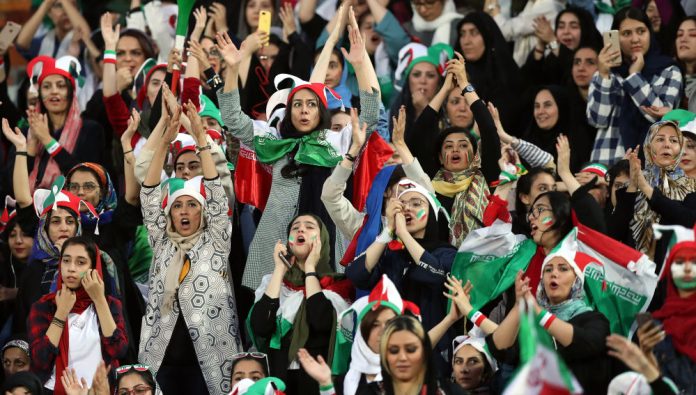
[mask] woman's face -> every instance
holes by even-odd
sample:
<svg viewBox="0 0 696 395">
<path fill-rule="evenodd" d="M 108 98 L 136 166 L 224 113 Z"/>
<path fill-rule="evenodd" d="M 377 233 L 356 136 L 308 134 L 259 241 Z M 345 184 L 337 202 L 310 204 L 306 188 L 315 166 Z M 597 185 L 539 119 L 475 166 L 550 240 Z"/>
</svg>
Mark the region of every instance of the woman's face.
<svg viewBox="0 0 696 395">
<path fill-rule="evenodd" d="M 381 37 L 374 29 L 375 21 L 374 17 L 370 14 L 369 14 L 362 18 L 359 26 L 361 35 L 365 38 L 365 47 L 369 55 L 373 55 L 379 45 L 382 41 Z"/>
<path fill-rule="evenodd" d="M 554 241 L 557 230 L 553 230 L 551 229 L 557 220 L 554 215 L 550 202 L 547 196 L 540 197 L 530 209 L 527 215 L 531 231 L 530 235 L 536 244 L 542 246 L 546 246 Z"/>
<path fill-rule="evenodd" d="M 465 345 L 458 350 L 454 357 L 452 364 L 454 376 L 456 383 L 464 389 L 467 390 L 474 389 L 480 386 L 484 378 L 483 375 L 485 368 L 484 356 L 471 345 Z"/>
<path fill-rule="evenodd" d="M 576 279 L 576 275 L 570 264 L 563 257 L 555 257 L 544 267 L 542 274 L 542 283 L 551 304 L 554 305 L 560 304 L 570 298 L 572 287 Z"/>
<path fill-rule="evenodd" d="M 269 43 L 268 45 L 260 48 L 257 52 L 257 56 L 259 57 L 259 61 L 266 72 L 268 73 L 273 65 L 278 56 L 280 49 L 277 45 L 273 43 Z"/>
<path fill-rule="evenodd" d="M 186 151 L 177 157 L 175 163 L 175 177 L 180 178 L 187 180 L 199 175 L 202 175 L 202 171 L 201 160 L 195 152 L 190 151 Z"/>
<path fill-rule="evenodd" d="M 64 32 L 69 32 L 73 27 L 71 22 L 66 13 L 63 5 L 60 1 L 56 1 L 49 9 L 48 16 L 56 27 L 60 30 Z M 76 7 L 76 0 L 69 0 L 72 4 Z"/>
<path fill-rule="evenodd" d="M 30 235 L 23 232 L 19 224 L 15 224 L 9 235 L 8 242 L 11 254 L 16 259 L 20 261 L 26 261 L 31 253 L 33 244 L 33 237 Z"/>
<path fill-rule="evenodd" d="M 60 245 L 65 240 L 76 235 L 78 227 L 77 219 L 68 211 L 59 207 L 51 211 L 48 229 L 48 235 L 50 240 L 55 244 Z"/>
<path fill-rule="evenodd" d="M 425 229 L 427 225 L 429 213 L 429 202 L 424 196 L 417 192 L 407 192 L 400 197 L 399 199 L 403 205 L 403 214 L 405 218 L 407 230 L 414 238 L 423 238 L 425 234 Z"/>
<path fill-rule="evenodd" d="M 126 67 L 129 69 L 131 76 L 135 76 L 141 66 L 146 60 L 144 51 L 139 42 L 135 37 L 129 36 L 123 36 L 118 40 L 116 50 L 117 70 Z"/>
<path fill-rule="evenodd" d="M 444 139 L 440 152 L 440 162 L 444 169 L 450 171 L 455 172 L 464 170 L 468 168 L 474 157 L 474 154 L 472 144 L 465 133 L 451 133 Z"/>
<path fill-rule="evenodd" d="M 369 337 L 367 340 L 367 345 L 374 353 L 379 354 L 379 346 L 381 339 L 383 333 L 386 326 L 387 322 L 396 316 L 396 313 L 390 308 L 383 308 L 380 312 L 377 317 L 373 323 L 369 333 Z"/>
<path fill-rule="evenodd" d="M 660 128 L 650 142 L 649 149 L 654 163 L 658 166 L 664 168 L 673 165 L 680 151 L 680 147 L 678 134 L 675 128 L 671 126 L 665 126 Z"/>
<path fill-rule="evenodd" d="M 21 349 L 17 347 L 8 347 L 4 352 L 2 356 L 3 370 L 4 370 L 5 378 L 9 378 L 13 374 L 24 371 L 30 371 L 30 363 L 29 356 Z"/>
<path fill-rule="evenodd" d="M 463 53 L 462 53 L 466 61 L 473 62 L 478 61 L 484 54 L 486 47 L 483 37 L 477 27 L 471 23 L 465 23 L 460 27 L 459 36 L 459 42 Z"/>
<path fill-rule="evenodd" d="M 540 194 L 547 192 L 556 190 L 555 180 L 550 174 L 544 173 L 540 173 L 536 175 L 531 187 L 529 194 L 520 193 L 520 198 L 523 203 L 528 207 Z"/>
<path fill-rule="evenodd" d="M 196 199 L 187 195 L 180 196 L 175 200 L 170 209 L 170 213 L 174 230 L 183 237 L 189 236 L 196 232 L 201 227 L 202 206 Z"/>
<path fill-rule="evenodd" d="M 23 386 L 19 386 L 5 392 L 5 395 L 33 395 L 27 388 Z"/>
<path fill-rule="evenodd" d="M 292 223 L 288 237 L 288 243 L 292 252 L 298 259 L 303 260 L 307 257 L 312 249 L 313 243 L 321 238 L 321 232 L 320 225 L 314 217 L 308 215 L 304 215 L 296 218 Z"/>
<path fill-rule="evenodd" d="M 696 61 L 696 22 L 692 20 L 686 20 L 680 24 L 677 34 L 676 41 L 676 48 L 677 58 L 683 62 L 688 63 Z"/>
<path fill-rule="evenodd" d="M 539 128 L 543 130 L 550 130 L 557 124 L 559 117 L 559 110 L 556 102 L 550 91 L 546 89 L 542 89 L 536 96 L 534 104 L 534 118 Z"/>
<path fill-rule="evenodd" d="M 134 394 L 129 391 L 135 391 L 134 393 L 140 395 L 153 395 L 153 390 L 147 383 L 139 374 L 131 372 L 126 374 L 120 378 L 118 386 L 117 395 L 129 395 Z"/>
<path fill-rule="evenodd" d="M 696 141 L 685 134 L 684 143 L 685 143 L 685 147 L 683 155 L 679 165 L 686 175 L 694 174 L 696 169 Z"/>
<path fill-rule="evenodd" d="M 216 73 L 220 73 L 221 60 L 221 56 L 213 40 L 207 37 L 201 39 L 200 43 L 207 57 L 208 61 L 213 68 Z"/>
<path fill-rule="evenodd" d="M 658 8 L 655 1 L 650 1 L 647 6 L 645 12 L 650 21 L 653 32 L 657 33 L 660 31 L 661 23 L 662 23 Z"/>
<path fill-rule="evenodd" d="M 414 380 L 419 377 L 421 373 L 425 368 L 425 362 L 423 346 L 422 342 L 416 335 L 409 331 L 405 330 L 401 330 L 392 333 L 388 340 L 386 349 L 387 353 L 386 357 L 388 366 L 394 381 L 407 382 Z"/>
<path fill-rule="evenodd" d="M 581 37 L 581 26 L 577 15 L 571 12 L 567 12 L 562 14 L 558 22 L 558 26 L 556 32 L 556 37 L 559 42 L 571 50 L 575 50 L 579 46 Z"/>
<path fill-rule="evenodd" d="M 630 179 L 629 174 L 625 173 L 621 173 L 616 176 L 614 181 L 612 185 L 611 194 L 611 202 L 613 207 L 616 207 L 617 201 L 616 195 L 616 191 L 620 189 L 625 188 L 629 185 Z"/>
<path fill-rule="evenodd" d="M 246 5 L 245 13 L 246 21 L 250 28 L 250 33 L 256 31 L 258 27 L 259 19 L 259 12 L 263 10 L 273 13 L 273 5 L 271 0 L 249 0 Z"/>
<path fill-rule="evenodd" d="M 432 21 L 440 17 L 444 8 L 444 0 L 413 0 L 412 4 L 419 16 L 424 20 L 428 22 Z"/>
<path fill-rule="evenodd" d="M 96 207 L 100 202 L 102 195 L 102 191 L 98 181 L 94 174 L 89 171 L 76 170 L 72 174 L 67 185 L 68 191 L 81 199 L 86 201 Z M 86 212 L 88 209 L 83 204 L 80 208 L 81 212 Z"/>
<path fill-rule="evenodd" d="M 235 364 L 234 369 L 232 373 L 232 387 L 240 381 L 247 378 L 252 380 L 255 382 L 266 377 L 264 373 L 264 368 L 259 360 L 244 359 L 239 361 Z"/>
<path fill-rule="evenodd" d="M 643 22 L 628 18 L 621 22 L 619 29 L 620 41 L 620 45 L 622 53 L 625 57 L 630 59 L 635 53 L 641 53 L 644 55 L 648 52 L 650 44 L 650 33 L 648 27 Z"/>
<path fill-rule="evenodd" d="M 57 75 L 48 75 L 43 80 L 40 87 L 40 92 L 42 104 L 48 113 L 63 113 L 67 112 L 70 104 L 68 100 L 69 89 L 68 86 L 69 83 L 64 76 Z"/>
<path fill-rule="evenodd" d="M 696 249 L 692 248 L 684 248 L 677 252 L 671 265 L 670 264 L 670 269 L 673 281 L 681 297 L 689 297 L 696 289 L 696 280 L 695 276 L 696 266 Z"/>
<path fill-rule="evenodd" d="M 331 122 L 331 130 L 335 132 L 339 132 L 349 124 L 351 123 L 351 116 L 344 112 L 338 112 L 332 115 Z"/>
<path fill-rule="evenodd" d="M 409 75 L 409 88 L 412 94 L 419 91 L 429 102 L 434 96 L 438 90 L 439 76 L 436 67 L 432 64 L 425 62 L 418 62 L 412 69 Z"/>
<path fill-rule="evenodd" d="M 301 133 L 309 133 L 315 131 L 320 121 L 319 99 L 310 89 L 301 89 L 293 96 L 291 104 L 291 121 L 296 130 Z"/>
<path fill-rule="evenodd" d="M 333 52 L 330 57 L 325 80 L 325 84 L 332 89 L 337 87 L 340 84 L 343 70 L 343 65 L 338 56 Z"/>
<path fill-rule="evenodd" d="M 166 75 L 166 71 L 161 69 L 153 72 L 147 86 L 147 96 L 149 103 L 153 104 L 155 101 L 164 81 Z"/>
<path fill-rule="evenodd" d="M 61 275 L 63 283 L 69 288 L 74 290 L 81 287 L 81 279 L 92 267 L 92 263 L 85 247 L 79 244 L 72 244 L 65 248 L 61 257 Z"/>
<path fill-rule="evenodd" d="M 458 127 L 467 128 L 471 126 L 474 120 L 473 115 L 467 102 L 459 90 L 455 89 L 449 93 L 445 108 L 446 114 L 450 122 L 451 126 Z"/>
<path fill-rule="evenodd" d="M 575 53 L 572 68 L 572 77 L 575 84 L 580 88 L 585 89 L 589 87 L 592 77 L 598 68 L 598 55 L 596 51 L 590 48 L 582 48 Z"/>
</svg>

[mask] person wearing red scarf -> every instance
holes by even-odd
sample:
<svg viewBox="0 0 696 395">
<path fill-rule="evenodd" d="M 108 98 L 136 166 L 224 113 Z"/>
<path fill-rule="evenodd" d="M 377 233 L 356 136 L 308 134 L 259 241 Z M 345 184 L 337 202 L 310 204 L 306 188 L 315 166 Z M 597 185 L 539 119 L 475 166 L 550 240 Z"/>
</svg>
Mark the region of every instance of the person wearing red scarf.
<svg viewBox="0 0 696 395">
<path fill-rule="evenodd" d="M 95 371 L 102 359 L 113 366 L 118 363 L 118 359 L 124 356 L 127 349 L 127 341 L 120 300 L 105 294 L 101 259 L 98 247 L 89 239 L 79 236 L 67 240 L 63 243 L 59 268 L 58 291 L 44 296 L 33 305 L 29 317 L 30 339 L 32 355 L 32 371 L 40 377 L 46 390 L 51 390 L 55 394 L 65 394 L 66 392 L 60 379 L 64 370 L 69 368 L 76 369 L 78 377 L 86 379 L 89 387 Z"/>
<path fill-rule="evenodd" d="M 661 321 L 666 336 L 664 340 L 656 345 L 654 351 L 657 360 L 664 375 L 674 380 L 678 387 L 687 393 L 696 393 L 696 382 L 693 378 L 696 374 L 696 326 L 696 241 L 690 240 L 675 244 L 667 258 L 663 273 L 663 278 L 666 282 L 666 298 L 663 306 L 652 314 L 654 318 Z M 646 332 L 639 329 L 638 333 L 642 343 L 646 342 L 640 336 Z"/>
</svg>

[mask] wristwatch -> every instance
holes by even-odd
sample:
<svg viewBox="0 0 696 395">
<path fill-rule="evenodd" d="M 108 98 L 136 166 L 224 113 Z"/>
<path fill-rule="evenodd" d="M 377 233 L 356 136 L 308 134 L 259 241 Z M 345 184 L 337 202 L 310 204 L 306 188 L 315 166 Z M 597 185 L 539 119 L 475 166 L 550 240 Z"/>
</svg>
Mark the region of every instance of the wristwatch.
<svg viewBox="0 0 696 395">
<path fill-rule="evenodd" d="M 462 89 L 461 94 L 463 97 L 466 93 L 470 93 L 475 92 L 475 89 L 473 85 L 472 84 L 468 84 L 467 86 Z"/>
<path fill-rule="evenodd" d="M 558 40 L 552 40 L 546 47 L 546 48 L 552 51 L 558 49 L 559 45 L 557 41 Z"/>
</svg>

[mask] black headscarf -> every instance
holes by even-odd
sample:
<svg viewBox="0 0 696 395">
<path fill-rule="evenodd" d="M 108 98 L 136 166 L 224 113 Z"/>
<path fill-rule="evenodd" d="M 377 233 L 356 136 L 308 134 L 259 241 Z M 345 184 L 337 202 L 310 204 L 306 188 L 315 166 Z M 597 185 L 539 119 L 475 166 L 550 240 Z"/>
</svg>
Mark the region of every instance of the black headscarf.
<svg viewBox="0 0 696 395">
<path fill-rule="evenodd" d="M 638 20 L 644 23 L 648 29 L 650 34 L 650 46 L 648 51 L 644 56 L 644 60 L 645 64 L 640 74 L 649 84 L 655 75 L 659 74 L 665 69 L 671 66 L 676 66 L 676 62 L 671 58 L 666 56 L 661 53 L 655 35 L 652 30 L 650 22 L 643 12 L 637 9 L 626 7 L 618 12 L 615 17 L 612 29 L 618 30 L 622 21 L 626 19 L 631 19 Z M 624 91 L 623 99 L 621 104 L 621 115 L 619 118 L 619 129 L 622 142 L 624 147 L 633 147 L 642 144 L 652 123 L 645 118 L 633 101 L 629 92 Z M 622 54 L 622 64 L 611 70 L 624 78 L 628 78 L 631 59 Z M 624 19 L 619 17 L 624 15 Z"/>
<path fill-rule="evenodd" d="M 569 108 L 567 95 L 563 87 L 553 85 L 538 88 L 533 97 L 535 98 L 540 91 L 544 90 L 548 90 L 551 94 L 558 108 L 558 120 L 554 126 L 549 130 L 543 130 L 537 125 L 536 120 L 533 120 L 527 130 L 524 138 L 528 141 L 536 145 L 543 150 L 552 154 L 555 158 L 557 157 L 556 146 L 556 139 L 562 133 L 567 134 L 569 123 Z"/>
<path fill-rule="evenodd" d="M 42 394 L 42 388 L 43 386 L 41 380 L 32 372 L 25 371 L 23 372 L 18 372 L 7 378 L 2 387 L 2 393 L 9 392 L 19 387 L 23 387 L 27 389 L 31 394 Z"/>
<path fill-rule="evenodd" d="M 595 48 L 598 52 L 603 46 L 603 38 L 597 29 L 592 16 L 588 11 L 583 8 L 572 6 L 568 6 L 565 10 L 561 11 L 556 18 L 555 22 L 554 31 L 558 30 L 558 26 L 561 16 L 567 13 L 574 14 L 580 22 L 581 35 L 579 45 L 578 47 L 590 47 Z"/>
<path fill-rule="evenodd" d="M 469 80 L 483 100 L 493 102 L 500 112 L 500 117 L 507 131 L 514 132 L 520 131 L 517 125 L 518 106 L 516 102 L 516 95 L 521 92 L 522 84 L 520 80 L 520 70 L 514 60 L 509 46 L 495 20 L 484 12 L 478 11 L 469 14 L 456 25 L 458 33 L 464 24 L 473 24 L 479 30 L 485 45 L 484 53 L 479 60 L 466 62 L 466 69 L 469 76 Z M 452 47 L 458 52 L 463 52 L 458 38 Z"/>
</svg>

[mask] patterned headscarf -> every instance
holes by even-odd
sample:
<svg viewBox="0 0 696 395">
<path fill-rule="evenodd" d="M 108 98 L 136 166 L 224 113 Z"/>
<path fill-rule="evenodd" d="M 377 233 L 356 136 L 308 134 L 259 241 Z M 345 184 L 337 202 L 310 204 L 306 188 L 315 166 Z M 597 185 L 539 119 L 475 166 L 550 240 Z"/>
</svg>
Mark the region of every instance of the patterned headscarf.
<svg viewBox="0 0 696 395">
<path fill-rule="evenodd" d="M 101 165 L 90 162 L 83 162 L 73 167 L 67 174 L 68 181 L 76 170 L 86 171 L 96 175 L 102 197 L 95 208 L 99 216 L 99 222 L 103 224 L 111 223 L 113 212 L 117 206 L 118 196 L 108 173 Z M 81 213 L 81 219 L 85 225 L 91 225 L 96 223 L 96 219 L 90 212 Z"/>
<path fill-rule="evenodd" d="M 648 182 L 653 188 L 657 188 L 666 197 L 672 200 L 682 201 L 687 194 L 696 191 L 696 180 L 686 177 L 682 169 L 678 167 L 685 148 L 684 137 L 678 125 L 672 121 L 659 121 L 651 126 L 645 140 L 643 147 L 646 162 L 644 174 Z M 639 193 L 635 203 L 634 215 L 631 221 L 630 226 L 636 245 L 636 249 L 650 256 L 654 241 L 652 225 L 660 222 L 660 216 L 649 207 L 647 198 L 644 193 Z M 652 143 L 659 130 L 669 126 L 673 127 L 677 135 L 680 149 L 674 160 L 669 166 L 661 167 L 655 161 L 652 150 Z"/>
</svg>

